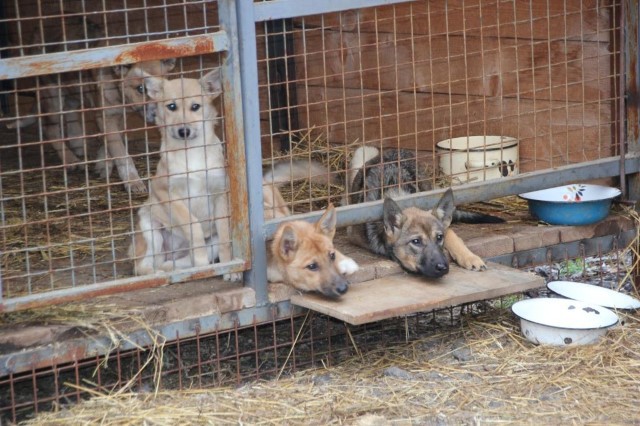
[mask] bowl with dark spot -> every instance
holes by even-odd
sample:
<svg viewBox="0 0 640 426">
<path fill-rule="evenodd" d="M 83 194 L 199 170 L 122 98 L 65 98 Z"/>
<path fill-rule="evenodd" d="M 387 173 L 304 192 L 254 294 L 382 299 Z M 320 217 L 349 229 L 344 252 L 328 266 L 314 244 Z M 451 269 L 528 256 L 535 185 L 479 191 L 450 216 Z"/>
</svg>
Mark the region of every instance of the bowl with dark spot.
<svg viewBox="0 0 640 426">
<path fill-rule="evenodd" d="M 520 319 L 522 333 L 528 340 L 535 344 L 562 346 L 593 344 L 606 334 L 607 330 L 617 324 L 619 320 L 617 314 L 609 309 L 596 304 L 569 299 L 555 298 L 538 298 L 519 301 L 512 305 L 512 310 Z"/>
</svg>

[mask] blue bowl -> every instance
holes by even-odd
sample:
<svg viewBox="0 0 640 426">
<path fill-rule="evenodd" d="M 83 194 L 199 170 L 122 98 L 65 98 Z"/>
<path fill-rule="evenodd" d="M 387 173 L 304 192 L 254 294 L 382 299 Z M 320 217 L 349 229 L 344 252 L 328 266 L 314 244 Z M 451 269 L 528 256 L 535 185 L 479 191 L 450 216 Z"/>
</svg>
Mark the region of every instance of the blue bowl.
<svg viewBox="0 0 640 426">
<path fill-rule="evenodd" d="M 555 225 L 586 225 L 598 222 L 608 216 L 613 199 L 621 194 L 619 189 L 610 187 L 586 184 L 574 184 L 520 194 L 520 198 L 527 199 L 530 213 L 539 220 Z"/>
</svg>

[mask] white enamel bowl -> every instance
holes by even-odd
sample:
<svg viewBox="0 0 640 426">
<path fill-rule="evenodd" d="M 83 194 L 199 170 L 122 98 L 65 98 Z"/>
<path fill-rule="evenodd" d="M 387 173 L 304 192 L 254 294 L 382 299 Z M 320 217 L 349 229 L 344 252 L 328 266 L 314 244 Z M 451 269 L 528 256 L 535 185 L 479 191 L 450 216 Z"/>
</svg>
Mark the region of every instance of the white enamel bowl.
<svg viewBox="0 0 640 426">
<path fill-rule="evenodd" d="M 562 296 L 587 303 L 595 304 L 609 308 L 615 309 L 634 310 L 640 308 L 640 300 L 629 295 L 595 285 L 589 284 L 565 281 L 552 281 L 547 284 L 547 287 L 554 292 Z"/>
<path fill-rule="evenodd" d="M 569 299 L 553 298 L 539 298 L 519 301 L 512 306 L 512 311 L 520 318 L 522 333 L 531 343 L 558 346 L 582 345 L 595 343 L 606 333 L 608 329 L 618 323 L 618 316 L 610 310 L 602 306 Z"/>
</svg>

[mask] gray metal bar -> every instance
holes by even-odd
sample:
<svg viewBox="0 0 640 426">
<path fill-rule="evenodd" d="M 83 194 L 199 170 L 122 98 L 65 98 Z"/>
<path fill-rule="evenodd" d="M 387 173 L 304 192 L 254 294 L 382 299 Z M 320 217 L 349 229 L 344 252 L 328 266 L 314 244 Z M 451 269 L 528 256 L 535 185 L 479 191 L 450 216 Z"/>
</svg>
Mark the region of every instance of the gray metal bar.
<svg viewBox="0 0 640 426">
<path fill-rule="evenodd" d="M 12 79 L 80 70 L 159 59 L 163 59 L 218 52 L 227 50 L 229 46 L 227 34 L 222 30 L 212 34 L 175 38 L 164 40 L 126 44 L 80 50 L 10 58 L 0 60 L 0 80 L 7 79 Z"/>
<path fill-rule="evenodd" d="M 255 291 L 257 306 L 268 304 L 268 295 L 266 277 L 267 253 L 263 234 L 264 214 L 262 186 L 262 157 L 260 127 L 260 114 L 258 94 L 258 78 L 256 36 L 253 0 L 237 0 L 238 37 L 241 83 L 243 88 L 242 99 L 245 126 L 244 127 L 246 166 L 248 189 L 249 234 L 250 234 L 252 251 L 251 270 L 245 273 L 245 283 Z"/>
<path fill-rule="evenodd" d="M 272 20 L 306 16 L 324 13 L 339 12 L 348 10 L 373 7 L 403 3 L 407 3 L 411 0 L 351 0 L 347 1 L 341 0 L 273 0 L 254 3 L 254 16 L 255 22 L 259 22 Z"/>
<path fill-rule="evenodd" d="M 43 367 L 43 368 L 94 357 L 104 355 L 113 350 L 113 341 L 107 336 L 94 336 L 58 342 L 57 344 L 25 349 L 21 351 L 0 355 L 0 376 L 4 376 Z M 184 338 L 211 333 L 217 330 L 232 330 L 235 326 L 242 327 L 288 318 L 292 315 L 302 312 L 301 308 L 293 306 L 287 301 L 268 306 L 242 309 L 244 310 L 191 319 L 169 324 L 165 324 L 152 328 L 169 341 L 174 340 L 178 337 Z M 154 340 L 147 330 L 142 329 L 128 334 L 128 339 L 122 339 L 118 349 L 125 351 L 135 349 L 137 345 L 144 347 L 148 347 L 154 344 Z"/>
<path fill-rule="evenodd" d="M 212 265 L 176 271 L 170 274 L 162 274 L 121 279 L 101 283 L 84 285 L 68 288 L 32 294 L 25 296 L 0 299 L 0 312 L 10 312 L 23 309 L 35 308 L 55 304 L 66 303 L 99 296 L 125 292 L 200 279 L 222 275 L 229 272 L 242 272 L 246 267 L 245 262 L 241 260 L 235 260 L 222 264 L 216 263 Z"/>
<path fill-rule="evenodd" d="M 485 201 L 497 198 L 579 181 L 618 176 L 620 169 L 620 161 L 618 156 L 518 175 L 494 180 L 489 184 L 481 182 L 454 187 L 454 196 L 457 204 Z M 343 207 L 339 208 L 338 226 L 344 226 L 373 221 L 380 220 L 382 216 L 382 202 L 378 201 Z M 410 205 L 426 209 L 434 207 L 445 189 L 440 189 L 424 193 L 415 194 L 399 199 L 398 202 L 403 208 Z M 640 169 L 640 152 L 627 154 L 625 161 L 625 168 L 628 173 L 638 173 Z M 268 237 L 272 236 L 279 224 L 292 219 L 288 218 L 281 218 L 268 221 L 265 225 L 264 234 Z M 323 211 L 297 215 L 296 219 L 312 221 L 318 220 Z"/>
</svg>

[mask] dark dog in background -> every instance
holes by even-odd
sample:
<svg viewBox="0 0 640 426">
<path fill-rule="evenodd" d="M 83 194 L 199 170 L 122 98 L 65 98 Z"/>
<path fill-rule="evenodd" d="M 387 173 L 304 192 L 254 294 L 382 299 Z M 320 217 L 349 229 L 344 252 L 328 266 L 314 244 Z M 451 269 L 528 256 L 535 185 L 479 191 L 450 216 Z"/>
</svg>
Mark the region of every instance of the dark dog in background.
<svg viewBox="0 0 640 426">
<path fill-rule="evenodd" d="M 356 243 L 397 262 L 408 272 L 420 274 L 430 278 L 439 278 L 449 272 L 449 256 L 461 267 L 471 270 L 480 271 L 487 269 L 484 261 L 468 249 L 464 243 L 449 226 L 453 221 L 469 223 L 498 223 L 504 220 L 493 216 L 456 210 L 451 189 L 447 190 L 437 205 L 430 211 L 412 207 L 401 209 L 393 199 L 410 194 L 431 189 L 430 181 L 419 167 L 415 152 L 408 150 L 392 149 L 381 152 L 375 147 L 363 147 L 355 151 L 350 167 L 349 198 L 350 204 L 380 200 L 384 198 L 382 222 L 367 223 L 351 229 L 351 235 Z"/>
<path fill-rule="evenodd" d="M 69 170 L 84 169 L 87 163 L 89 151 L 86 139 L 86 131 L 81 109 L 93 108 L 95 112 L 95 119 L 100 133 L 104 138 L 96 152 L 95 172 L 105 179 L 111 174 L 114 164 L 125 187 L 130 192 L 144 193 L 148 190 L 140 177 L 132 159 L 127 150 L 123 134 L 126 127 L 124 109 L 133 110 L 152 123 L 152 114 L 145 113 L 146 98 L 144 76 L 163 76 L 173 69 L 176 62 L 175 58 L 93 69 L 87 75 L 94 87 L 90 89 L 78 72 L 40 76 L 35 101 L 29 114 L 7 125 L 8 128 L 22 128 L 34 124 L 41 116 L 44 137 L 53 146 L 65 168 Z M 82 16 L 70 16 L 64 20 L 64 28 L 54 28 L 47 36 L 46 44 L 40 31 L 35 31 L 31 41 L 32 48 L 29 53 L 36 54 L 103 46 L 104 33 L 100 25 Z"/>
</svg>

